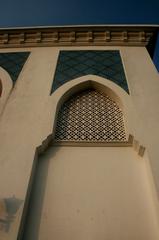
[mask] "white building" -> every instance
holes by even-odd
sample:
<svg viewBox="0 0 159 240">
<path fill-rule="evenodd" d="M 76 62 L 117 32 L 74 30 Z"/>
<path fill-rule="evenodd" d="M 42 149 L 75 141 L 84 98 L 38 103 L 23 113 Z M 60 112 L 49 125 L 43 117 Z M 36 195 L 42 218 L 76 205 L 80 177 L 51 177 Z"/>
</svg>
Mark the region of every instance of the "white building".
<svg viewBox="0 0 159 240">
<path fill-rule="evenodd" d="M 5 29 L 0 29 L 0 166 L 0 240 L 53 240 L 97 240 L 159 240 L 158 208 L 159 178 L 159 112 L 158 108 L 159 98 L 159 76 L 147 50 L 151 53 L 153 50 L 155 37 L 158 30 L 157 26 L 72 26 L 60 27 Z"/>
</svg>

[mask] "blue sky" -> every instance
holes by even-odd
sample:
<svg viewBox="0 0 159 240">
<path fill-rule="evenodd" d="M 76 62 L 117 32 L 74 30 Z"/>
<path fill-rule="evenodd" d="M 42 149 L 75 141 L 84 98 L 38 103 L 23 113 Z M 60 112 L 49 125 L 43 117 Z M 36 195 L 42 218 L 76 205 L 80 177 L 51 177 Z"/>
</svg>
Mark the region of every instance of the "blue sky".
<svg viewBox="0 0 159 240">
<path fill-rule="evenodd" d="M 0 27 L 13 27 L 36 26 L 62 25 L 89 24 L 159 24 L 159 0 L 92 0 L 36 0 L 25 0 L 27 1 L 19 0 L 5 0 L 1 1 L 0 8 Z M 155 56 L 155 63 L 157 63 L 159 70 L 159 37 L 158 40 Z"/>
<path fill-rule="evenodd" d="M 159 24 L 159 0 L 104 0 L 49 0 L 25 0 L 27 1 L 19 0 L 5 0 L 1 1 L 0 14 L 0 27 L 30 26 L 45 25 L 56 25 L 79 24 L 122 24 L 126 23 L 137 24 L 145 24 L 143 23 L 151 24 Z"/>
</svg>

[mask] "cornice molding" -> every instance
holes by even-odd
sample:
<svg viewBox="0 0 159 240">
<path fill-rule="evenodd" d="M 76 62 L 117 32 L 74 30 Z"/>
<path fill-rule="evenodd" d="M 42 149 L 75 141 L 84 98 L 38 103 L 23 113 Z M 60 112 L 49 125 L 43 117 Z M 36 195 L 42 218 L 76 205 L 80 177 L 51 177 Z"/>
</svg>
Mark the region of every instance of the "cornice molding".
<svg viewBox="0 0 159 240">
<path fill-rule="evenodd" d="M 158 26 L 109 26 L 111 25 L 105 26 L 85 26 L 51 27 L 23 28 L 9 29 L 0 29 L 0 48 L 23 47 L 27 47 L 62 46 L 147 46 L 154 38 L 158 30 Z"/>
</svg>

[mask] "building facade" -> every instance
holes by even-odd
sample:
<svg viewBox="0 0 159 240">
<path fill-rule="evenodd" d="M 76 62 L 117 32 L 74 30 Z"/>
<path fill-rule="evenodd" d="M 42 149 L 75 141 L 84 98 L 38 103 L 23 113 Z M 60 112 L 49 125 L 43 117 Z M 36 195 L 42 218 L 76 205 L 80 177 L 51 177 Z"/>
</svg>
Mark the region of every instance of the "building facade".
<svg viewBox="0 0 159 240">
<path fill-rule="evenodd" d="M 158 28 L 154 26 L 80 26 L 78 27 L 62 27 L 11 29 L 0 29 L 0 159 L 0 240 L 32 240 L 71 239 L 86 240 L 90 239 L 155 240 L 159 239 L 159 214 L 158 210 L 159 186 L 159 150 L 158 146 L 159 136 L 159 130 L 158 126 L 159 118 L 158 104 L 159 100 L 159 76 L 149 54 L 153 51 L 154 41 Z"/>
</svg>

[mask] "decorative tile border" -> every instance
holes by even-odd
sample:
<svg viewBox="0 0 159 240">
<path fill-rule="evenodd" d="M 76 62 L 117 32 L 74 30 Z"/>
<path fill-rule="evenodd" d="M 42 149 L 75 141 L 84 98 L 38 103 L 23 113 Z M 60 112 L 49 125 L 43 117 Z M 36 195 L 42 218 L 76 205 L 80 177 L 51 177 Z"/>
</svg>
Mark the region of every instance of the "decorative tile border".
<svg viewBox="0 0 159 240">
<path fill-rule="evenodd" d="M 52 86 L 51 93 L 61 86 L 65 83 L 76 78 L 81 77 L 85 75 L 89 75 L 89 74 L 98 76 L 109 79 L 118 85 L 122 88 L 128 93 L 129 93 L 128 86 L 120 54 L 121 53 L 117 50 L 80 50 L 76 51 L 60 51 L 59 57 L 58 58 L 56 70 Z"/>
<path fill-rule="evenodd" d="M 11 79 L 12 77 L 13 85 L 14 85 L 24 65 L 26 61 L 29 56 L 30 52 L 8 52 L 6 53 L 0 53 L 0 67 L 4 68 L 10 75 Z"/>
</svg>

